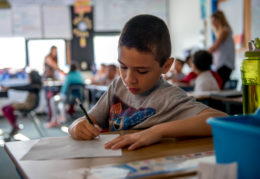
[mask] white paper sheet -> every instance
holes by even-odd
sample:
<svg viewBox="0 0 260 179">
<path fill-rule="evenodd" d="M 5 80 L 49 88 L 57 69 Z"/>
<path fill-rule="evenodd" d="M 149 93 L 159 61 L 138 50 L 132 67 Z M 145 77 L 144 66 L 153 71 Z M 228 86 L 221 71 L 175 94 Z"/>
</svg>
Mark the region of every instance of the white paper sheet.
<svg viewBox="0 0 260 179">
<path fill-rule="evenodd" d="M 206 163 L 202 162 L 204 163 L 200 163 L 198 169 L 199 175 L 199 179 L 237 179 L 237 168 L 238 166 L 236 162 L 235 162 L 228 164 L 216 164 Z"/>
<path fill-rule="evenodd" d="M 104 144 L 109 141 L 120 135 L 116 134 L 112 134 L 110 135 L 101 135 L 97 138 L 93 140 L 87 141 L 82 141 L 74 140 L 69 136 L 64 137 L 60 137 L 42 138 L 23 156 L 21 160 L 48 160 L 67 159 L 78 158 L 99 157 L 103 157 L 122 156 L 122 150 L 116 150 L 104 149 Z"/>
</svg>

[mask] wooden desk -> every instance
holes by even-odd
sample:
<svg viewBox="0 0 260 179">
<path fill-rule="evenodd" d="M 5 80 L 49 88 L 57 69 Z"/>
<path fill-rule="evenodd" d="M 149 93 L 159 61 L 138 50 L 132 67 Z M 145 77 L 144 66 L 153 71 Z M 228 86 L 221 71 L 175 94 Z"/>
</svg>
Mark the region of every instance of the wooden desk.
<svg viewBox="0 0 260 179">
<path fill-rule="evenodd" d="M 213 150 L 213 143 L 211 137 L 204 138 L 182 139 L 175 140 L 173 139 L 166 139 L 161 142 L 157 144 L 142 148 L 134 151 L 129 151 L 123 148 L 122 157 L 109 157 L 95 158 L 75 159 L 57 160 L 53 160 L 21 161 L 20 158 L 37 142 L 36 140 L 17 142 L 12 142 L 6 143 L 5 148 L 6 151 L 15 164 L 18 169 L 21 173 L 24 178 L 38 179 L 53 178 L 52 174 L 58 172 L 81 168 L 90 167 L 107 164 L 120 164 L 129 162 L 134 161 L 166 156 L 173 156 L 186 154 L 199 152 L 203 152 Z"/>
</svg>

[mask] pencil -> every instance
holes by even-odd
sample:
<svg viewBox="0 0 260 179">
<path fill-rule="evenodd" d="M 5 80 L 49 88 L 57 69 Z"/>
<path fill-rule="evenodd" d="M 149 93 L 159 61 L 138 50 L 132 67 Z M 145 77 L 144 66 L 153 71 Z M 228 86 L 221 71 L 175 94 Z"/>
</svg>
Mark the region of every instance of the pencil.
<svg viewBox="0 0 260 179">
<path fill-rule="evenodd" d="M 86 118 L 90 124 L 94 125 L 94 124 L 90 118 L 87 112 L 83 106 L 78 98 L 75 99 L 77 103 L 80 107 L 84 114 Z"/>
</svg>

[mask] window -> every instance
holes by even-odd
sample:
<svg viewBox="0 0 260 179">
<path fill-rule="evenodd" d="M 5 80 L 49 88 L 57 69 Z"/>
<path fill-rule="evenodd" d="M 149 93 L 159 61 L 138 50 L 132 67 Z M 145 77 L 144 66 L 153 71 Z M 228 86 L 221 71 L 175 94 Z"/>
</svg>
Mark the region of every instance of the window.
<svg viewBox="0 0 260 179">
<path fill-rule="evenodd" d="M 15 37 L 7 38 L 1 37 L 0 40 L 0 50 L 1 48 L 0 59 L 1 63 L 0 67 L 1 69 L 5 68 L 20 69 L 24 68 L 26 65 L 26 52 L 25 39 L 21 37 Z"/>
<path fill-rule="evenodd" d="M 32 40 L 28 40 L 27 44 L 28 48 L 28 63 L 30 68 L 35 70 L 39 71 L 40 74 L 43 74 L 44 68 L 44 61 L 45 57 L 49 54 L 51 46 L 55 46 L 57 47 L 57 51 L 58 65 L 63 71 L 68 72 L 68 66 L 66 63 L 66 43 L 64 39 L 30 39 Z"/>
<path fill-rule="evenodd" d="M 94 55 L 96 66 L 99 70 L 101 64 L 103 63 L 106 64 L 118 64 L 117 60 L 118 58 L 118 45 L 119 35 L 97 35 L 95 36 L 94 37 Z"/>
</svg>

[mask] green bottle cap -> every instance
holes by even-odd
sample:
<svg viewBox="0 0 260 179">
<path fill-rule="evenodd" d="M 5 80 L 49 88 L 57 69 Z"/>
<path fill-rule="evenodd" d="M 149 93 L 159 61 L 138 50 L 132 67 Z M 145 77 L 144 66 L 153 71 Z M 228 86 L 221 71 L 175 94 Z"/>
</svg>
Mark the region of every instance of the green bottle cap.
<svg viewBox="0 0 260 179">
<path fill-rule="evenodd" d="M 249 44 L 249 51 L 246 51 L 245 53 L 245 57 L 259 57 L 260 59 L 260 38 L 256 38 L 255 41 L 250 41 Z"/>
</svg>

